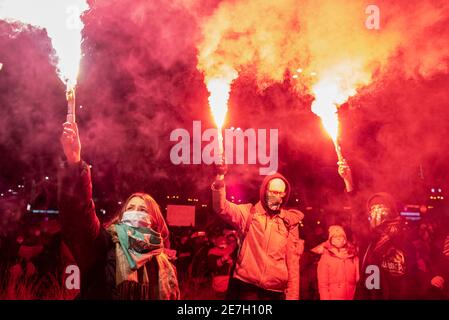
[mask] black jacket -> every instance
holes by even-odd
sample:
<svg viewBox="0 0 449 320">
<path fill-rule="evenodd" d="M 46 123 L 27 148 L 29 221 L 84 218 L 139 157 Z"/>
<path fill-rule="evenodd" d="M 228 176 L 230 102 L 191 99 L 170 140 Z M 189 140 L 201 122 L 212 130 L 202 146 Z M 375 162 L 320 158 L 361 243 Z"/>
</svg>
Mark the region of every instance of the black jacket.
<svg viewBox="0 0 449 320">
<path fill-rule="evenodd" d="M 63 238 L 70 249 L 80 270 L 81 278 L 80 299 L 118 299 L 123 298 L 123 292 L 116 285 L 116 260 L 115 245 L 110 234 L 101 224 L 95 212 L 95 206 L 92 199 L 92 186 L 89 166 L 85 162 L 81 162 L 77 165 L 62 164 L 59 174 L 59 187 L 58 202 Z M 157 294 L 157 263 L 153 258 L 145 267 L 151 269 L 148 273 L 155 276 L 150 278 L 149 289 L 149 299 L 155 299 Z M 139 300 L 140 284 L 133 283 L 126 288 L 126 298 L 130 299 L 135 298 Z"/>
<path fill-rule="evenodd" d="M 386 222 L 381 227 L 381 231 L 372 235 L 370 241 L 365 242 L 366 249 L 361 252 L 361 258 L 360 280 L 357 287 L 355 298 L 366 300 L 396 300 L 415 299 L 419 297 L 418 286 L 416 250 L 408 238 L 408 231 L 401 223 L 400 219 L 396 219 L 392 221 Z M 367 280 L 371 283 L 373 271 L 368 266 L 374 266 L 378 267 L 380 288 L 371 288 L 366 284 Z"/>
</svg>

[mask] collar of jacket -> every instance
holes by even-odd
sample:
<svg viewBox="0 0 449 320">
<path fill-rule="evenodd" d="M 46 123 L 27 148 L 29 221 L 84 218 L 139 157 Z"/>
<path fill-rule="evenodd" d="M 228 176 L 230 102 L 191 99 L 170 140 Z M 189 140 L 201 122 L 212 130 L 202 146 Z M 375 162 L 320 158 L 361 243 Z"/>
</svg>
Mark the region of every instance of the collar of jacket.
<svg viewBox="0 0 449 320">
<path fill-rule="evenodd" d="M 339 250 L 339 249 L 333 246 L 332 247 L 328 241 L 324 246 L 324 248 L 328 251 L 330 255 L 336 257 L 340 259 L 347 259 L 351 258 L 355 256 L 355 252 L 353 252 L 353 251 L 350 244 L 349 243 L 343 248 Z"/>
<path fill-rule="evenodd" d="M 324 253 L 325 251 L 329 253 L 329 254 L 338 258 L 344 259 L 351 258 L 357 255 L 357 251 L 356 247 L 349 242 L 347 244 L 345 248 L 345 250 L 339 250 L 331 245 L 328 239 L 322 243 L 310 250 L 313 252 L 320 255 Z"/>
<path fill-rule="evenodd" d="M 288 229 L 289 229 L 293 228 L 299 224 L 302 219 L 303 219 L 304 215 L 301 211 L 297 210 L 289 210 L 281 209 L 279 214 L 270 215 L 268 212 L 266 212 L 264 207 L 260 201 L 255 205 L 256 213 L 262 213 L 266 215 L 268 219 L 269 218 L 275 219 L 278 218 L 282 220 L 287 228 Z"/>
</svg>

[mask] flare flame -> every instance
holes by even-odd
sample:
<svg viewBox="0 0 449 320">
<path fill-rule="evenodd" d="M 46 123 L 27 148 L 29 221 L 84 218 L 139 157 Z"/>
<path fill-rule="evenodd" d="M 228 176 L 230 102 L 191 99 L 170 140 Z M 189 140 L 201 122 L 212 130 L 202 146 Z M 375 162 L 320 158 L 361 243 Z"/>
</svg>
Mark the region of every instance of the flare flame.
<svg viewBox="0 0 449 320">
<path fill-rule="evenodd" d="M 51 39 L 58 58 L 58 68 L 59 76 L 64 83 L 68 83 L 69 87 L 74 87 L 76 84 L 81 56 L 81 30 L 83 26 L 80 17 L 81 13 L 88 9 L 87 1 L 83 0 L 42 0 L 38 1 L 32 0 L 0 0 L 0 19 L 16 21 L 30 24 L 34 26 L 46 29 L 48 35 Z"/>
</svg>

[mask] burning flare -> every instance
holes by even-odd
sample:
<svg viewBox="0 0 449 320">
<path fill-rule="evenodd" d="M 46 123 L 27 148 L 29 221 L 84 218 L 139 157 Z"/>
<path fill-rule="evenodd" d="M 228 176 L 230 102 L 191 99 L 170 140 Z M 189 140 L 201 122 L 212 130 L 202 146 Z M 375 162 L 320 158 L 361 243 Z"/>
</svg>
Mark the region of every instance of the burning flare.
<svg viewBox="0 0 449 320">
<path fill-rule="evenodd" d="M 337 76 L 328 76 L 318 81 L 318 83 L 312 86 L 312 91 L 315 97 L 315 99 L 311 107 L 312 112 L 321 118 L 323 125 L 325 129 L 335 143 L 337 141 L 339 132 L 338 110 L 338 106 L 346 102 L 348 98 L 356 94 L 356 89 L 355 91 L 356 84 L 351 84 L 345 87 L 345 81 Z"/>
<path fill-rule="evenodd" d="M 38 6 L 34 0 L 0 0 L 0 19 L 13 20 L 17 20 L 23 23 L 28 23 L 38 27 L 45 28 L 49 37 L 50 37 L 58 59 L 58 71 L 61 81 L 66 84 L 67 111 L 67 122 L 75 122 L 75 89 L 81 56 L 81 32 L 83 25 L 80 18 L 81 13 L 87 10 L 88 6 L 85 0 L 40 0 Z"/>
<path fill-rule="evenodd" d="M 324 128 L 332 139 L 336 148 L 339 159 L 342 157 L 338 141 L 339 132 L 338 107 L 347 101 L 349 97 L 353 96 L 357 93 L 356 88 L 371 82 L 371 75 L 355 62 L 339 63 L 337 66 L 328 69 L 322 74 L 317 73 L 318 81 L 316 84 L 312 85 L 311 90 L 315 97 L 310 110 L 320 117 Z"/>
<path fill-rule="evenodd" d="M 42 0 L 38 1 L 34 0 L 0 0 L 0 19 L 18 21 L 46 29 L 48 35 L 51 39 L 58 58 L 58 66 L 59 76 L 64 83 L 68 83 L 70 87 L 75 87 L 81 56 L 81 34 L 82 24 L 80 16 L 88 7 L 86 0 Z"/>
<path fill-rule="evenodd" d="M 206 85 L 208 90 L 210 94 L 208 99 L 210 108 L 215 122 L 217 127 L 218 138 L 219 148 L 219 158 L 221 159 L 223 155 L 224 150 L 223 141 L 222 130 L 225 120 L 227 114 L 228 106 L 228 102 L 230 94 L 231 84 L 233 80 L 237 77 L 237 73 L 232 69 L 228 71 L 226 76 L 213 78 L 209 79 L 206 78 Z"/>
<path fill-rule="evenodd" d="M 314 91 L 316 96 L 311 108 L 314 113 L 321 118 L 322 123 L 324 128 L 327 132 L 334 142 L 337 141 L 339 130 L 339 124 L 337 112 L 337 107 L 335 103 L 327 96 L 325 92 L 329 88 L 325 87 L 322 88 L 318 86 Z"/>
<path fill-rule="evenodd" d="M 215 122 L 217 127 L 220 132 L 223 127 L 227 112 L 228 108 L 228 99 L 229 101 L 231 83 L 234 79 L 234 77 L 224 77 L 220 78 L 213 78 L 207 81 L 206 85 L 210 95 L 208 99 L 211 111 Z"/>
</svg>

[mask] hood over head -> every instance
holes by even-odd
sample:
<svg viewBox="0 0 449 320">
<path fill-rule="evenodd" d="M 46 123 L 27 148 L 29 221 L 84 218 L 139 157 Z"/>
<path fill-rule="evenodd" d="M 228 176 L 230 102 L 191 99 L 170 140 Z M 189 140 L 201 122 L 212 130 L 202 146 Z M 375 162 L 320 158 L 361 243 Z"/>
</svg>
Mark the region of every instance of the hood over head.
<svg viewBox="0 0 449 320">
<path fill-rule="evenodd" d="M 281 199 L 283 199 L 282 201 L 281 208 L 285 206 L 288 201 L 290 194 L 291 189 L 290 184 L 286 178 L 281 174 L 279 173 L 274 173 L 276 174 L 266 176 L 264 179 L 260 188 L 260 201 L 263 207 L 267 213 L 274 214 L 279 214 L 279 209 L 278 211 L 274 211 L 269 208 L 267 203 L 266 196 L 266 192 L 270 181 L 277 178 L 283 180 L 286 186 L 286 190 L 285 191 L 286 195 Z"/>
<path fill-rule="evenodd" d="M 372 206 L 375 205 L 382 205 L 388 208 L 389 210 L 387 211 L 389 211 L 388 215 L 382 217 L 381 225 L 385 222 L 392 221 L 399 217 L 399 213 L 396 204 L 396 202 L 393 197 L 388 193 L 384 192 L 380 192 L 374 194 L 367 200 L 366 209 L 369 215 Z"/>
</svg>

